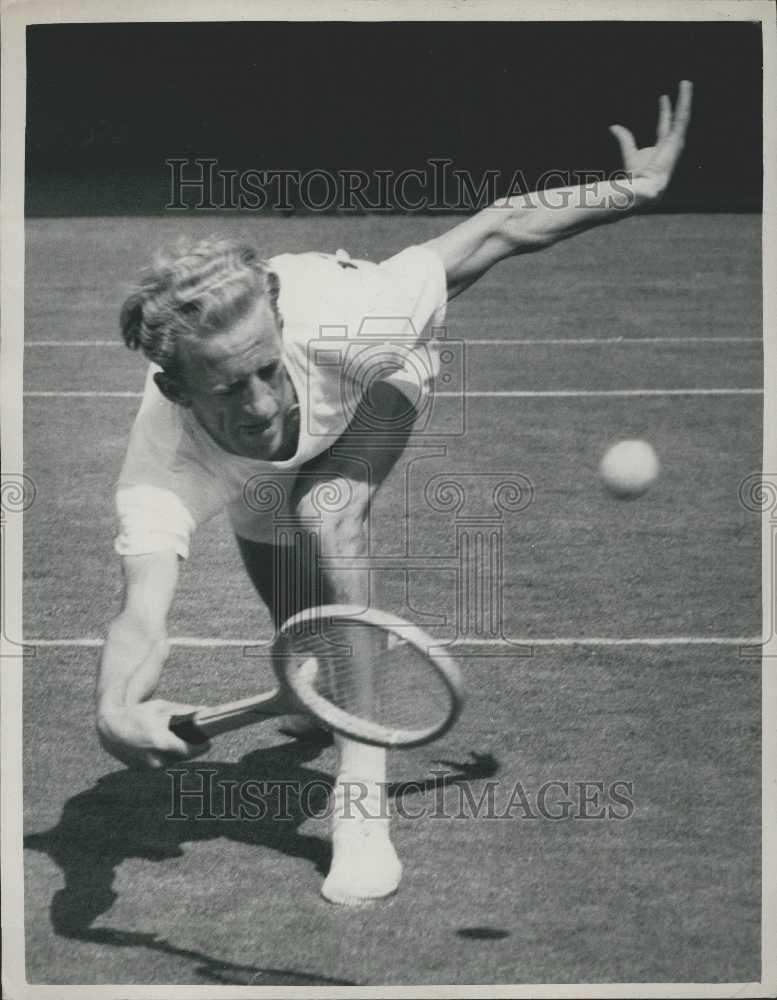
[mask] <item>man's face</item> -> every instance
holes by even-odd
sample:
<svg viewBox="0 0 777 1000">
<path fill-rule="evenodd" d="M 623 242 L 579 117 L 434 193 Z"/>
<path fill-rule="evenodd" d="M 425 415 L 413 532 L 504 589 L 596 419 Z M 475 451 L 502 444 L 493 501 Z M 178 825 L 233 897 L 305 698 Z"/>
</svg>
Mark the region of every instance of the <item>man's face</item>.
<svg viewBox="0 0 777 1000">
<path fill-rule="evenodd" d="M 180 402 L 190 407 L 197 420 L 220 446 L 230 453 L 246 458 L 283 460 L 292 457 L 297 447 L 296 395 L 281 358 L 281 332 L 278 320 L 267 300 L 262 298 L 250 313 L 223 332 L 183 342 L 181 362 Z"/>
</svg>

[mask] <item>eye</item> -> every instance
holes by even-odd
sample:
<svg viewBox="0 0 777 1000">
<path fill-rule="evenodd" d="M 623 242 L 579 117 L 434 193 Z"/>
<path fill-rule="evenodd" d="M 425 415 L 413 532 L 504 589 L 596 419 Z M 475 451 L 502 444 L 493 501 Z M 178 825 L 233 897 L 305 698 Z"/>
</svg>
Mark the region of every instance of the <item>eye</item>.
<svg viewBox="0 0 777 1000">
<path fill-rule="evenodd" d="M 243 383 L 242 381 L 238 381 L 226 386 L 220 386 L 212 391 L 212 395 L 219 396 L 228 396 L 237 392 L 241 387 Z"/>
<path fill-rule="evenodd" d="M 277 372 L 279 364 L 277 360 L 258 369 L 257 374 L 263 380 L 268 380 Z"/>
</svg>

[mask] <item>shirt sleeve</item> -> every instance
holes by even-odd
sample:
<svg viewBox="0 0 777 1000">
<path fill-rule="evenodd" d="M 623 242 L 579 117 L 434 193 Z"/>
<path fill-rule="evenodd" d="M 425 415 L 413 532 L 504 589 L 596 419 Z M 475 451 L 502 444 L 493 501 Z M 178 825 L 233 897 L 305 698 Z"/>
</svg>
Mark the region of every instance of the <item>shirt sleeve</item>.
<svg viewBox="0 0 777 1000">
<path fill-rule="evenodd" d="M 427 339 L 434 339 L 434 327 L 441 327 L 444 322 L 447 302 L 447 279 L 442 261 L 434 251 L 422 246 L 413 246 L 380 263 L 379 268 L 389 279 L 385 287 L 381 289 L 376 301 L 372 303 L 371 313 L 377 320 L 376 309 L 381 307 L 387 319 L 392 317 L 406 319 L 405 335 L 422 339 L 427 327 L 431 327 Z"/>
<path fill-rule="evenodd" d="M 125 459 L 119 478 L 115 499 L 119 527 L 113 548 L 121 555 L 136 555 L 171 549 L 188 559 L 191 537 L 195 529 L 222 508 L 225 502 L 224 488 L 217 474 L 209 467 L 196 443 L 183 430 L 184 415 L 160 394 L 152 379 L 157 366 L 151 365 L 147 376 L 144 398 L 132 429 Z"/>
<path fill-rule="evenodd" d="M 425 404 L 440 370 L 439 340 L 445 338 L 444 324 L 447 301 L 447 283 L 443 262 L 433 251 L 421 246 L 413 246 L 379 264 L 369 290 L 369 299 L 346 370 L 356 395 L 363 395 L 373 380 L 389 382 L 398 387 L 417 409 Z"/>
<path fill-rule="evenodd" d="M 116 552 L 122 556 L 145 554 L 172 549 L 183 559 L 188 559 L 190 550 L 190 540 L 196 526 L 194 519 L 179 497 L 169 490 L 148 484 L 139 484 L 132 486 L 119 486 L 116 493 L 116 505 L 119 527 L 114 546 Z"/>
<path fill-rule="evenodd" d="M 443 262 L 435 252 L 424 246 L 412 246 L 378 264 L 366 260 L 352 259 L 343 249 L 334 254 L 313 253 L 281 255 L 272 259 L 271 264 L 280 277 L 280 310 L 298 336 L 321 340 L 395 338 L 405 342 L 421 339 L 428 328 L 427 339 L 434 339 L 434 327 L 444 323 L 447 300 L 447 281 Z"/>
</svg>

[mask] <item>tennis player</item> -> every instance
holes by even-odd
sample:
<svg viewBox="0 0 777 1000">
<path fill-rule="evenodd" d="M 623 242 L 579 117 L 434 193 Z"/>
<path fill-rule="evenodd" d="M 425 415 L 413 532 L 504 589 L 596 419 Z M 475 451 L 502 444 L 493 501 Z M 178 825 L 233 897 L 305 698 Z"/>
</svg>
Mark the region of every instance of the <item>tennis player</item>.
<svg viewBox="0 0 777 1000">
<path fill-rule="evenodd" d="M 367 570 L 347 567 L 347 558 L 367 555 L 367 526 L 372 500 L 403 451 L 416 414 L 432 390 L 438 366 L 432 333 L 444 322 L 446 303 L 504 258 L 540 250 L 591 227 L 620 220 L 655 203 L 665 190 L 683 146 L 691 108 L 691 84 L 683 80 L 674 112 L 666 95 L 660 99 L 656 145 L 639 149 L 627 128 L 612 126 L 628 178 L 504 199 L 430 242 L 409 248 L 377 265 L 345 254 L 283 254 L 263 261 L 252 247 L 232 241 L 204 241 L 156 261 L 122 309 L 121 328 L 127 346 L 142 350 L 151 363 L 116 494 L 119 526 L 115 547 L 123 562 L 125 589 L 122 611 L 109 627 L 97 683 L 97 728 L 103 747 L 126 764 L 157 767 L 207 751 L 208 747 L 187 745 L 167 728 L 171 716 L 197 707 L 153 698 L 168 651 L 166 623 L 178 581 L 180 561 L 188 558 L 195 528 L 226 508 L 248 575 L 277 625 L 303 606 L 326 603 L 369 604 Z M 332 866 L 321 890 L 330 901 L 351 904 L 388 895 L 397 888 L 402 873 L 379 798 L 386 775 L 385 751 L 338 738 L 338 770 L 334 791 Z M 276 528 L 279 521 L 296 526 L 296 543 L 279 546 Z M 271 510 L 257 502 L 263 481 L 276 486 Z M 358 786 L 363 809 L 347 801 Z"/>
</svg>

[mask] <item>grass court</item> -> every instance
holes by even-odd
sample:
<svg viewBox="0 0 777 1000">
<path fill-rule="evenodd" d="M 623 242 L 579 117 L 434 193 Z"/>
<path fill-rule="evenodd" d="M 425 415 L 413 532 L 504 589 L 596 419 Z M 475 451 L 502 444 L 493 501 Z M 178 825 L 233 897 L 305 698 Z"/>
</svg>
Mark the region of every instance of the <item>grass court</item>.
<svg viewBox="0 0 777 1000">
<path fill-rule="evenodd" d="M 288 820 L 170 819 L 170 776 L 128 772 L 100 749 L 93 728 L 93 689 L 99 642 L 121 599 L 120 566 L 112 551 L 113 492 L 144 377 L 145 361 L 122 347 L 117 309 L 152 250 L 182 233 L 243 235 L 267 254 L 339 248 L 376 261 L 453 224 L 451 218 L 227 218 L 37 219 L 27 221 L 24 470 L 37 484 L 36 501 L 25 515 L 24 638 L 35 645 L 24 664 L 27 979 L 34 983 L 338 985 L 757 980 L 760 972 L 760 659 L 741 650 L 760 633 L 760 519 L 738 499 L 741 480 L 762 468 L 761 220 L 742 214 L 638 217 L 499 266 L 449 306 L 448 338 L 465 342 L 465 433 L 437 438 L 459 400 L 440 397 L 434 427 L 415 436 L 420 460 L 387 483 L 374 522 L 374 554 L 401 555 L 402 544 L 428 568 L 383 573 L 378 606 L 414 614 L 445 639 L 455 612 L 455 518 L 423 503 L 423 485 L 433 476 L 520 474 L 533 483 L 533 503 L 503 518 L 502 636 L 458 646 L 470 700 L 458 726 L 438 744 L 390 758 L 395 797 L 410 813 L 442 796 L 455 812 L 462 775 L 476 797 L 494 780 L 504 799 L 519 781 L 531 800 L 545 781 L 633 782 L 633 815 L 625 821 L 529 818 L 395 819 L 394 840 L 406 870 L 397 896 L 356 912 L 330 906 L 317 893 L 328 862 L 327 822 L 294 812 Z M 197 534 L 169 624 L 174 646 L 159 695 L 206 704 L 246 696 L 262 685 L 266 665 L 242 646 L 269 638 L 270 622 L 245 576 L 225 517 Z M 292 739 L 273 723 L 222 738 L 187 770 L 211 767 L 218 781 L 330 779 L 335 757 L 329 745 Z M 607 444 L 625 436 L 650 439 L 662 460 L 662 476 L 651 492 L 634 503 L 605 496 L 595 472 Z M 440 760 L 453 775 L 446 788 L 432 788 Z"/>
</svg>

